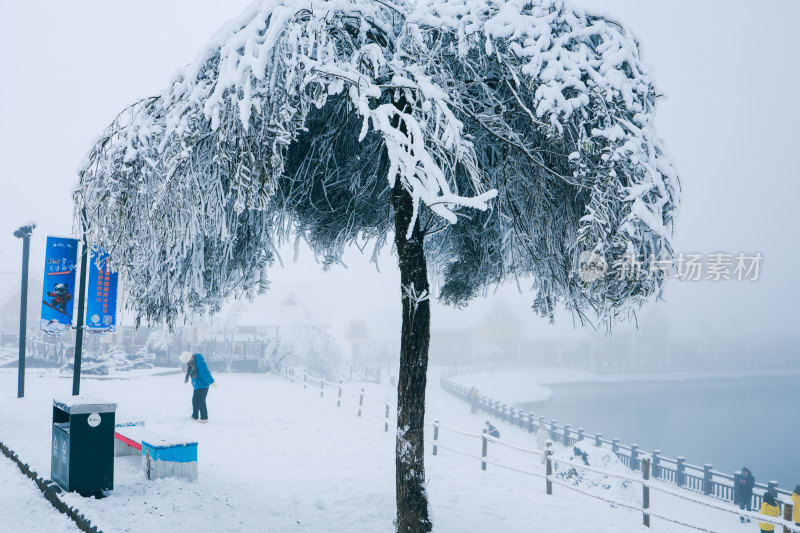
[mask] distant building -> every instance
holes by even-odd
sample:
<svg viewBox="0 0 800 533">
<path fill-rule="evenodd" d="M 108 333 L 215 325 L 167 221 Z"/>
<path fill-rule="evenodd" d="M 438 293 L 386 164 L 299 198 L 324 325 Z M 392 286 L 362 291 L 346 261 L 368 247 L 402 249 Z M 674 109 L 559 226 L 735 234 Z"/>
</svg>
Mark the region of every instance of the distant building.
<svg viewBox="0 0 800 533">
<path fill-rule="evenodd" d="M 446 310 L 444 314 L 451 320 L 443 320 L 441 316 L 435 313 L 433 318 L 429 353 L 431 364 L 446 365 L 467 364 L 486 361 L 509 362 L 524 360 L 527 356 L 521 351 L 527 340 L 524 336 L 525 325 L 516 309 L 503 297 L 479 301 L 473 306 L 457 310 Z M 352 364 L 396 362 L 399 355 L 401 318 L 399 310 L 372 307 L 367 309 L 348 323 L 344 336 L 350 343 Z"/>
<path fill-rule="evenodd" d="M 137 329 L 133 315 L 122 311 L 118 312 L 116 330 L 102 335 L 84 334 L 85 353 L 103 352 L 117 346 L 127 353 L 149 352 L 155 353 L 160 363 L 176 362 L 181 350 L 201 351 L 211 359 L 262 357 L 291 326 L 299 322 L 328 329 L 330 325 L 330 313 L 324 302 L 311 290 L 303 286 L 287 286 L 276 284 L 265 294 L 252 300 L 232 300 L 217 314 L 193 319 L 177 325 L 171 332 L 165 327 L 143 323 Z M 75 336 L 72 330 L 59 338 L 47 335 L 39 331 L 42 285 L 39 277 L 30 275 L 29 280 L 28 311 L 28 355 L 45 355 L 52 358 L 55 353 L 60 361 L 72 357 Z M 0 343 L 9 346 L 18 344 L 20 293 L 20 272 L 0 272 Z"/>
<path fill-rule="evenodd" d="M 501 296 L 493 300 L 490 308 L 473 325 L 471 329 L 473 342 L 487 355 L 491 357 L 514 361 L 518 358 L 522 324 L 517 314 L 512 308 L 506 299 Z"/>
<path fill-rule="evenodd" d="M 18 337 L 20 322 L 20 300 L 21 272 L 3 271 L 0 274 L 0 334 Z M 42 302 L 41 298 L 43 289 L 40 276 L 29 274 L 28 282 L 27 317 L 27 326 L 29 331 L 38 331 L 40 324 L 39 320 L 41 313 Z"/>
<path fill-rule="evenodd" d="M 363 312 L 361 316 L 350 321 L 346 327 L 344 336 L 350 345 L 350 361 L 353 366 L 376 365 L 383 365 L 395 362 L 399 354 L 399 347 L 400 317 L 392 308 L 378 307 L 370 307 Z"/>
</svg>

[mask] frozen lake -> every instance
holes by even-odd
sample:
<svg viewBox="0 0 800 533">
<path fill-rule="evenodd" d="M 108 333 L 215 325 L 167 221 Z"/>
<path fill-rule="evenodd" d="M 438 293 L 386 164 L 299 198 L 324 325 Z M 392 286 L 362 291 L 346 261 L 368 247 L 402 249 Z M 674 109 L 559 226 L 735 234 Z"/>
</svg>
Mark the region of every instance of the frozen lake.
<svg viewBox="0 0 800 533">
<path fill-rule="evenodd" d="M 607 440 L 616 437 L 624 444 L 637 444 L 644 450 L 660 449 L 663 455 L 670 457 L 685 456 L 688 463 L 699 465 L 710 463 L 719 471 L 731 473 L 745 466 L 750 468 L 759 482 L 777 480 L 780 487 L 791 491 L 800 480 L 800 380 L 797 375 L 785 377 L 757 377 L 609 383 L 585 383 L 548 385 L 554 393 L 547 405 L 530 408 L 533 412 L 571 425 L 575 428 L 583 427 L 589 433 L 602 432 Z"/>
</svg>

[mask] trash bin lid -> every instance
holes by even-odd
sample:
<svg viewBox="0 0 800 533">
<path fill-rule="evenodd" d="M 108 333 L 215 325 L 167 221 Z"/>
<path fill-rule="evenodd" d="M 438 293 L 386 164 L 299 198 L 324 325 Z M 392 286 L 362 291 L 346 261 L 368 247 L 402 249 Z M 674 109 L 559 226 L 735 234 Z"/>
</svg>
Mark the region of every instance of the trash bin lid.
<svg viewBox="0 0 800 533">
<path fill-rule="evenodd" d="M 68 413 L 73 414 L 108 413 L 116 411 L 116 403 L 106 401 L 102 399 L 89 395 L 80 395 L 78 396 L 70 396 L 56 397 L 52 400 L 54 406 Z"/>
</svg>

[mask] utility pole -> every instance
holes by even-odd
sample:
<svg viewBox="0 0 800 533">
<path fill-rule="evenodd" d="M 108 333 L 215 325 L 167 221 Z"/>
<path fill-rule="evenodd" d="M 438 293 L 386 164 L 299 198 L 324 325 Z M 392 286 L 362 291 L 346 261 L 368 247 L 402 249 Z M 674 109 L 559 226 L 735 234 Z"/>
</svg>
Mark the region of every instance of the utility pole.
<svg viewBox="0 0 800 533">
<path fill-rule="evenodd" d="M 21 285 L 20 329 L 19 336 L 18 389 L 18 398 L 24 397 L 25 355 L 26 348 L 27 312 L 27 303 L 30 237 L 36 224 L 32 223 L 28 225 L 20 227 L 14 232 L 14 236 L 23 240 L 22 270 Z"/>
</svg>

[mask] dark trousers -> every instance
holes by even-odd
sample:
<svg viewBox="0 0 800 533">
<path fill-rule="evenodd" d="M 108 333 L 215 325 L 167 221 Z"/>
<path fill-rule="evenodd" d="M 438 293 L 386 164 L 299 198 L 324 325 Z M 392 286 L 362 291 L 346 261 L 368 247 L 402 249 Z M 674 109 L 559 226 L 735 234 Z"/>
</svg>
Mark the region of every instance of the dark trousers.
<svg viewBox="0 0 800 533">
<path fill-rule="evenodd" d="M 751 511 L 752 493 L 746 493 L 744 494 L 740 494 L 738 504 L 741 510 L 745 510 L 745 509 L 749 512 Z"/>
<path fill-rule="evenodd" d="M 209 388 L 203 388 L 201 389 L 194 389 L 192 400 L 192 407 L 193 409 L 192 418 L 197 419 L 199 412 L 200 419 L 207 420 L 208 416 L 206 403 L 206 399 Z"/>
</svg>

